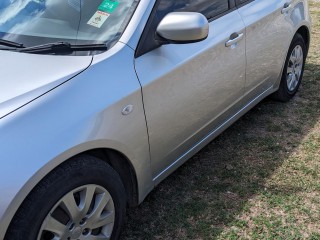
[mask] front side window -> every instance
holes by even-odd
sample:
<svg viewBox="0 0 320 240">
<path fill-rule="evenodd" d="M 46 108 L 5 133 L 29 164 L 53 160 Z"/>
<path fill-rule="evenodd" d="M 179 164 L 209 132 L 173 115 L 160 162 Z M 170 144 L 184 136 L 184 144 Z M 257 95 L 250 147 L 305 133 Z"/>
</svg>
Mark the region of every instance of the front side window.
<svg viewBox="0 0 320 240">
<path fill-rule="evenodd" d="M 243 4 L 250 1 L 251 0 L 236 0 L 236 4 L 239 5 Z"/>
<path fill-rule="evenodd" d="M 120 37 L 132 15 L 138 3 L 138 0 L 0 0 L 0 39 L 21 43 L 27 47 L 60 41 L 64 41 L 73 44 L 86 44 L 105 43 L 110 46 Z"/>
<path fill-rule="evenodd" d="M 177 0 L 173 1 L 167 0 L 161 0 L 161 2 L 159 6 L 159 10 L 161 11 L 165 11 L 167 13 L 176 11 L 185 12 L 199 12 L 206 16 L 209 19 L 213 18 L 229 10 L 229 0 Z"/>
</svg>

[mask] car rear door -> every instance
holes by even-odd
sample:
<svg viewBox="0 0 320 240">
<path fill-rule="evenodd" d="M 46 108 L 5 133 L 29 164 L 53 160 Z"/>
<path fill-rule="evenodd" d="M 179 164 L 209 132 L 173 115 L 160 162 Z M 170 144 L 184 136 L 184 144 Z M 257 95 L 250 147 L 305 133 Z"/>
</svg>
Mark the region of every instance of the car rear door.
<svg viewBox="0 0 320 240">
<path fill-rule="evenodd" d="M 151 159 L 154 179 L 158 180 L 164 177 L 187 156 L 188 152 L 193 150 L 201 140 L 207 136 L 210 131 L 216 128 L 239 107 L 238 101 L 243 97 L 245 81 L 245 69 L 246 65 L 245 54 L 244 24 L 233 2 L 226 0 L 179 0 L 175 1 L 169 0 L 158 0 L 146 27 L 145 32 L 140 41 L 135 62 L 136 71 L 142 86 L 146 117 L 149 131 Z M 210 21 L 210 32 L 208 38 L 202 42 L 187 44 L 171 44 L 159 46 L 153 44 L 156 27 L 166 14 L 175 11 L 203 12 Z M 234 44 L 229 44 L 232 37 Z"/>
<path fill-rule="evenodd" d="M 247 62 L 246 85 L 246 96 L 251 99 L 255 97 L 260 93 L 264 92 L 274 84 L 279 77 L 290 42 L 291 30 L 290 19 L 287 13 L 290 0 L 236 0 L 237 4 L 238 10 L 246 26 L 246 50 Z"/>
</svg>

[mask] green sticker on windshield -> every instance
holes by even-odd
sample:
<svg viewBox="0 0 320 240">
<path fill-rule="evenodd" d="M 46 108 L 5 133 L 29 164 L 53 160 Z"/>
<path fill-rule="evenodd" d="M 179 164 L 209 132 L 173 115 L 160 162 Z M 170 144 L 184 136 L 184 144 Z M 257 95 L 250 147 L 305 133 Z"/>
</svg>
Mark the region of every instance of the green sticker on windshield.
<svg viewBox="0 0 320 240">
<path fill-rule="evenodd" d="M 98 9 L 99 10 L 104 12 L 113 13 L 116 8 L 118 7 L 119 3 L 120 2 L 109 0 L 104 0 L 100 5 Z"/>
</svg>

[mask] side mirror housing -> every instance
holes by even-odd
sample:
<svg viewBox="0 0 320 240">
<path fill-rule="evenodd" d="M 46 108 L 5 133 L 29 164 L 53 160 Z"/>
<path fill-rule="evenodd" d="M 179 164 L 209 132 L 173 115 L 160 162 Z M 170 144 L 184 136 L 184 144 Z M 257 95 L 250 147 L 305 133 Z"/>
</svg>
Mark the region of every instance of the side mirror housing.
<svg viewBox="0 0 320 240">
<path fill-rule="evenodd" d="M 204 15 L 200 13 L 190 12 L 173 12 L 166 15 L 160 23 L 157 28 L 157 34 L 164 39 L 170 42 L 177 43 L 192 43 L 201 41 L 207 38 L 209 33 L 209 24 L 207 19 Z"/>
</svg>

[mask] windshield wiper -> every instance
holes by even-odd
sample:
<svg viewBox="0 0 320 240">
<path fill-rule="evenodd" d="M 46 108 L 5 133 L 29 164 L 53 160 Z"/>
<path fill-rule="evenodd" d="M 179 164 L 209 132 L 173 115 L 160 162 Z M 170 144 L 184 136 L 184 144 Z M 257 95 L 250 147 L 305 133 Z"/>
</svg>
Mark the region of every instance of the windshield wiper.
<svg viewBox="0 0 320 240">
<path fill-rule="evenodd" d="M 21 49 L 19 48 L 24 48 L 24 45 L 23 44 L 11 41 L 0 39 L 0 45 L 10 47 L 17 48 Z"/>
<path fill-rule="evenodd" d="M 71 53 L 75 51 L 103 51 L 107 50 L 107 48 L 106 44 L 98 44 L 78 45 L 73 45 L 67 42 L 58 42 L 56 43 L 52 43 L 35 46 L 16 49 L 14 51 L 28 53 L 40 54 L 61 53 Z"/>
</svg>

